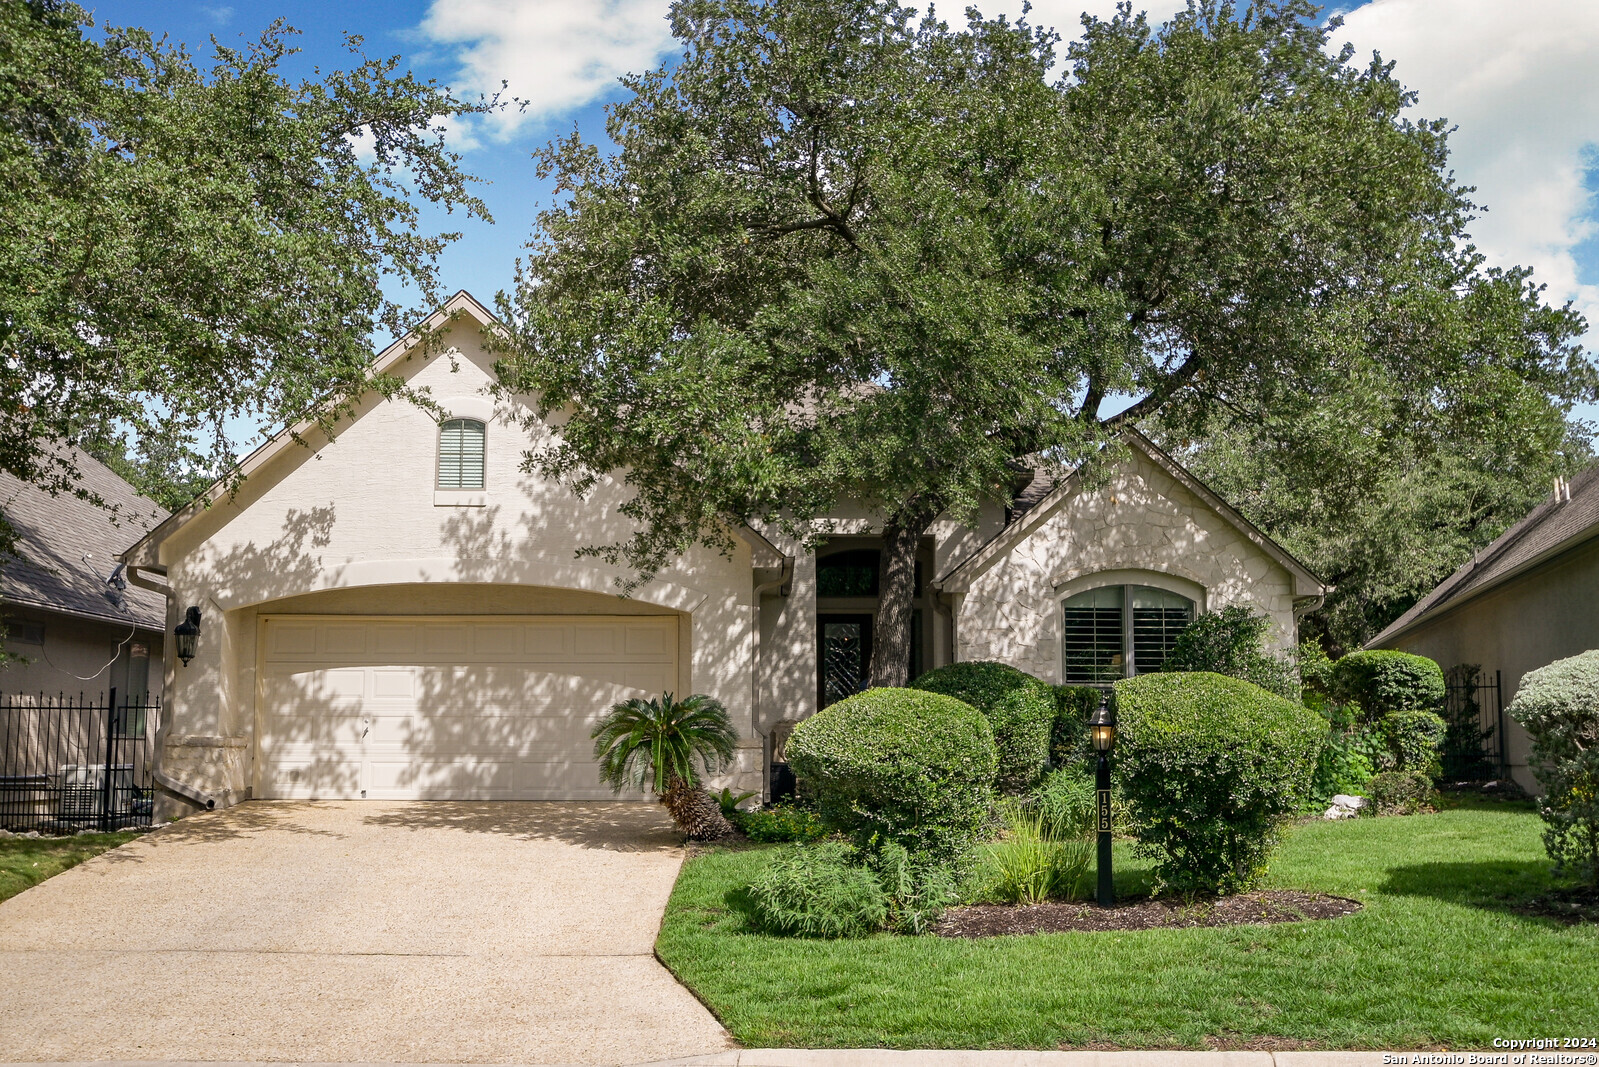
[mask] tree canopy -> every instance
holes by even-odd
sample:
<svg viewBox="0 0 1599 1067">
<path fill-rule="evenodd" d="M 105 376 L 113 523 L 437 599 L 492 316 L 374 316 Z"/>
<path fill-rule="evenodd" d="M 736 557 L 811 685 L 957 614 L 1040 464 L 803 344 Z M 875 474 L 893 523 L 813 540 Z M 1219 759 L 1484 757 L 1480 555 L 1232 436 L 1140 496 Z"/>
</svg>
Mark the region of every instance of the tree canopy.
<svg viewBox="0 0 1599 1067">
<path fill-rule="evenodd" d="M 1377 398 L 1418 398 L 1485 375 L 1565 398 L 1592 387 L 1592 370 L 1569 344 L 1576 317 L 1545 305 L 1522 276 L 1487 271 L 1463 237 L 1474 206 L 1447 170 L 1446 123 L 1408 117 L 1415 100 L 1385 63 L 1326 48 L 1337 21 L 1320 28 L 1304 0 L 1196 3 L 1160 28 L 1129 12 L 1085 23 L 1053 84 L 1055 36 L 1027 25 L 975 15 L 958 28 L 885 0 L 680 0 L 672 10 L 681 57 L 625 83 L 630 96 L 609 110 L 610 152 L 573 134 L 541 155 L 561 195 L 541 216 L 516 293 L 503 309 L 514 327 L 501 378 L 565 417 L 560 441 L 528 458 L 530 467 L 584 491 L 610 471 L 626 472 L 638 535 L 594 550 L 648 574 L 694 542 L 726 546 L 728 522 L 762 520 L 797 530 L 847 497 L 880 514 L 885 546 L 872 684 L 904 683 L 915 545 L 938 514 L 969 520 L 984 500 L 1008 501 L 1018 467 L 1091 459 L 1121 423 L 1159 418 L 1168 437 L 1191 439 L 1262 412 L 1309 412 L 1368 387 Z M 1123 413 L 1101 414 L 1113 392 L 1139 398 Z"/>
<path fill-rule="evenodd" d="M 135 28 L 95 27 L 85 10 L 56 0 L 0 0 L 0 468 L 56 491 L 76 485 L 68 442 L 114 457 L 126 440 L 152 469 L 175 491 L 196 471 L 221 473 L 233 458 L 225 427 L 234 418 L 272 425 L 330 412 L 368 387 L 399 388 L 370 374 L 372 336 L 399 335 L 440 298 L 435 258 L 453 236 L 424 225 L 423 202 L 488 217 L 443 137 L 442 119 L 495 106 L 493 101 L 468 102 L 399 70 L 397 60 L 366 59 L 351 37 L 352 67 L 293 82 L 280 74 L 294 32 L 279 22 L 246 48 L 213 44 L 215 60 L 203 70 L 183 48 Z M 384 293 L 410 291 L 414 308 Z"/>
</svg>

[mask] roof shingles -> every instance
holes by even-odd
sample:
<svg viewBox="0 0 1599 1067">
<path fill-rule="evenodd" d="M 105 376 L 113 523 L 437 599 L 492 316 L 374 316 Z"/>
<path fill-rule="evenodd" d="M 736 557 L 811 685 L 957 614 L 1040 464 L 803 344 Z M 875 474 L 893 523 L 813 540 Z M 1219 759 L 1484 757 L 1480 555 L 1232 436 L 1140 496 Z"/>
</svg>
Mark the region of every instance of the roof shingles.
<svg viewBox="0 0 1599 1067">
<path fill-rule="evenodd" d="M 75 451 L 72 458 L 82 474 L 82 487 L 111 505 L 111 511 L 67 491 L 55 495 L 0 471 L 0 511 L 17 533 L 16 553 L 0 562 L 0 599 L 10 603 L 122 624 L 131 622 L 149 630 L 164 630 L 166 607 L 163 596 L 131 585 L 120 591 L 106 582 L 117 565 L 117 555 L 165 518 L 167 513 L 97 460 Z"/>
</svg>

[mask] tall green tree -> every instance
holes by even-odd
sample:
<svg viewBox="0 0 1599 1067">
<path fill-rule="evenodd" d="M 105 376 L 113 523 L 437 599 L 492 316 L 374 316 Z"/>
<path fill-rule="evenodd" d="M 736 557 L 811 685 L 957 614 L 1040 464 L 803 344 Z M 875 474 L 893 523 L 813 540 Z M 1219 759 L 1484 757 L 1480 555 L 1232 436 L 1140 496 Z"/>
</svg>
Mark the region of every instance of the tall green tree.
<svg viewBox="0 0 1599 1067">
<path fill-rule="evenodd" d="M 584 491 L 608 471 L 625 471 L 639 534 L 592 550 L 648 573 L 696 541 L 726 546 L 728 523 L 756 518 L 797 528 L 849 496 L 878 509 L 885 543 L 873 684 L 904 684 L 916 544 L 940 513 L 967 520 L 985 499 L 1007 499 L 1019 463 L 1080 463 L 1096 455 L 1119 424 L 1167 416 L 1170 432 L 1203 431 L 1233 410 L 1262 410 L 1370 382 L 1385 396 L 1444 388 L 1470 359 L 1490 360 L 1497 372 L 1571 393 L 1590 372 L 1559 335 L 1526 325 L 1549 310 L 1519 283 L 1508 296 L 1462 239 L 1473 206 L 1447 173 L 1446 125 L 1407 117 L 1413 101 L 1387 65 L 1331 50 L 1308 2 L 1197 3 L 1158 29 L 1125 7 L 1110 21 L 1088 18 L 1053 85 L 1054 35 L 972 13 L 959 29 L 883 0 L 681 0 L 672 11 L 682 57 L 625 83 L 632 95 L 609 111 L 610 153 L 575 136 L 550 146 L 541 160 L 563 196 L 542 215 L 508 316 L 515 325 L 502 377 L 565 418 L 560 442 L 529 457 L 529 466 Z M 1471 350 L 1429 343 L 1474 313 L 1491 313 L 1512 344 Z M 1101 406 L 1116 392 L 1138 400 L 1112 417 Z"/>
<path fill-rule="evenodd" d="M 399 382 L 375 379 L 370 370 L 372 334 L 405 332 L 417 311 L 384 293 L 407 291 L 421 308 L 439 301 L 435 258 L 453 236 L 423 224 L 424 202 L 488 217 L 443 137 L 442 120 L 496 106 L 493 101 L 464 102 L 446 89 L 399 71 L 397 60 L 366 59 L 351 37 L 352 67 L 294 82 L 280 74 L 294 32 L 279 22 L 242 50 L 214 44 L 215 61 L 204 69 L 183 49 L 135 28 L 95 27 L 83 8 L 56 0 L 0 0 L 0 469 L 56 490 L 75 487 L 71 453 L 58 444 L 162 440 L 144 459 L 169 465 L 174 441 L 188 456 L 174 470 L 224 471 L 233 457 L 224 427 L 234 418 L 277 425 L 349 400 L 371 385 L 394 392 Z"/>
</svg>

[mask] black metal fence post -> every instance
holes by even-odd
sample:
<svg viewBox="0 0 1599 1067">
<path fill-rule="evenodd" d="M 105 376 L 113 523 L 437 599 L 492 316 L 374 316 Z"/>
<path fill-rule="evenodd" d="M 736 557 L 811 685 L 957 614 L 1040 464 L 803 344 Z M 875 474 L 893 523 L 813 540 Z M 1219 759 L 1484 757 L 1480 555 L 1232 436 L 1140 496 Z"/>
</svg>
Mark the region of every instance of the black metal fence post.
<svg viewBox="0 0 1599 1067">
<path fill-rule="evenodd" d="M 1495 691 L 1496 725 L 1499 779 L 1503 780 L 1509 777 L 1508 766 L 1508 739 L 1505 731 L 1504 706 L 1502 695 L 1502 671 L 1495 670 Z"/>
<path fill-rule="evenodd" d="M 111 687 L 107 704 L 105 758 L 101 787 L 100 824 L 102 832 L 109 832 L 114 829 L 113 822 L 113 764 L 115 753 L 115 741 L 117 729 L 117 691 L 115 687 Z"/>
</svg>

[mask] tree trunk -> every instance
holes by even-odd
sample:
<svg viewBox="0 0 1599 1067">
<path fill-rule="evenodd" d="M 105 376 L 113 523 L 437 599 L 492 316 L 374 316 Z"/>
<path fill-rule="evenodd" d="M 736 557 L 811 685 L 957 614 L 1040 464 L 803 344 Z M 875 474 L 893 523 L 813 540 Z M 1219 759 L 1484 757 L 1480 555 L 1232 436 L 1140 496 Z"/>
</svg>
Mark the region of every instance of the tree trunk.
<svg viewBox="0 0 1599 1067">
<path fill-rule="evenodd" d="M 918 496 L 889 517 L 884 527 L 879 569 L 879 602 L 874 628 L 869 678 L 872 687 L 904 687 L 909 675 L 916 556 L 921 539 L 943 508 L 935 501 Z"/>
</svg>

